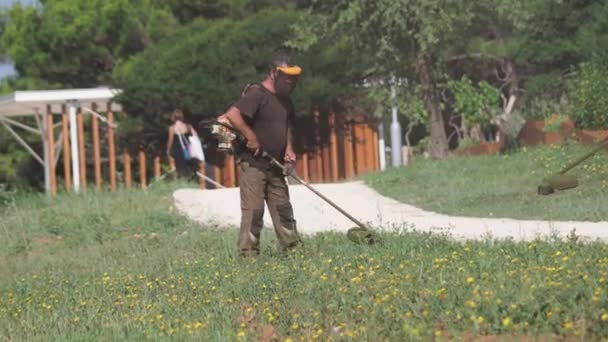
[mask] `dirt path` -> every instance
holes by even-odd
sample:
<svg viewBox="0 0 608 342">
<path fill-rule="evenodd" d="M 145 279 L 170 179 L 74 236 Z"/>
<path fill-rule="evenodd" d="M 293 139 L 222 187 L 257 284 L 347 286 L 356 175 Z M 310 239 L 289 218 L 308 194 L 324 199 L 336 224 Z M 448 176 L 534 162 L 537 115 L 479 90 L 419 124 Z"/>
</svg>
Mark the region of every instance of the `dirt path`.
<svg viewBox="0 0 608 342">
<path fill-rule="evenodd" d="M 509 238 L 528 241 L 538 237 L 545 237 L 550 235 L 567 236 L 574 228 L 576 235 L 586 239 L 600 239 L 608 242 L 608 222 L 543 221 L 519 220 L 504 218 L 481 218 L 449 216 L 423 210 L 383 196 L 361 182 L 351 182 L 335 184 L 313 184 L 316 189 L 359 220 L 367 223 L 375 229 L 391 230 L 395 228 L 431 232 L 446 232 L 456 239 Z M 211 190 L 183 189 L 175 191 L 173 195 L 177 209 L 191 219 L 204 224 L 239 225 L 240 215 L 239 188 Z M 331 230 L 344 232 L 355 224 L 302 185 L 290 185 L 290 192 L 299 231 L 304 234 L 311 234 Z M 265 225 L 270 227 L 271 221 L 267 209 L 265 215 Z"/>
</svg>

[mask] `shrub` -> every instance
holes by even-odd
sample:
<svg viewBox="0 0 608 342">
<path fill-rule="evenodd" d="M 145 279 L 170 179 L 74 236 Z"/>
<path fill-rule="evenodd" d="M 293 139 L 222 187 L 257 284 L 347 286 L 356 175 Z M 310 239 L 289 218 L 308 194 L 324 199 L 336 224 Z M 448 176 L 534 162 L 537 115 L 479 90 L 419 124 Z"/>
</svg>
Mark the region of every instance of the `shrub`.
<svg viewBox="0 0 608 342">
<path fill-rule="evenodd" d="M 607 113 L 608 103 L 608 96 L 604 93 L 608 87 L 608 69 L 603 65 L 593 62 L 586 62 L 579 65 L 570 86 L 574 109 L 573 114 L 577 127 L 587 129 L 608 129 L 608 117 Z"/>
<path fill-rule="evenodd" d="M 488 125 L 491 121 L 498 113 L 498 102 L 500 98 L 499 90 L 494 87 L 485 81 L 481 81 L 476 86 L 468 77 L 464 76 L 458 81 L 452 80 L 448 81 L 448 87 L 454 98 L 454 111 L 459 114 L 462 120 L 463 136 L 480 142 L 486 139 L 480 134 L 484 126 Z"/>
</svg>

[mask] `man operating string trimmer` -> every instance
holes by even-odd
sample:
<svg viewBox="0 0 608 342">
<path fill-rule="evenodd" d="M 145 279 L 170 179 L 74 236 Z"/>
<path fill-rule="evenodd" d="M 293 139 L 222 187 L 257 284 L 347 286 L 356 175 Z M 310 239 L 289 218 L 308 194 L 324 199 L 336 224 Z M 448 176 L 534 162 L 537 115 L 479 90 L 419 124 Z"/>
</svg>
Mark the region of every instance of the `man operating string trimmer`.
<svg viewBox="0 0 608 342">
<path fill-rule="evenodd" d="M 286 165 L 294 165 L 296 158 L 291 142 L 291 125 L 294 115 L 294 108 L 289 96 L 293 90 L 302 71 L 300 67 L 291 63 L 288 55 L 278 54 L 271 60 L 269 73 L 261 83 L 248 86 L 244 89 L 240 97 L 227 111 L 219 117 L 218 121 L 231 126 L 245 137 L 247 143 L 238 143 L 234 146 L 240 190 L 241 210 L 241 221 L 238 242 L 239 253 L 243 256 L 254 256 L 260 253 L 260 237 L 263 226 L 264 204 L 267 203 L 281 251 L 285 254 L 300 244 L 287 184 L 285 178 L 285 170 L 293 167 L 282 169 L 273 164 L 269 159 L 262 156 L 263 152 L 277 160 L 283 160 Z"/>
</svg>

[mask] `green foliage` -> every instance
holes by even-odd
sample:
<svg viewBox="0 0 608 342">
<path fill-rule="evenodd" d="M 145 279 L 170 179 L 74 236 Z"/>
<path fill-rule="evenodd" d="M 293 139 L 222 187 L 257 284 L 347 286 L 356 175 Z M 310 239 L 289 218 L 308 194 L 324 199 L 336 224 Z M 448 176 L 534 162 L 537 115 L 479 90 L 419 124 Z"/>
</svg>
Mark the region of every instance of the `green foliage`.
<svg viewBox="0 0 608 342">
<path fill-rule="evenodd" d="M 525 87 L 526 91 L 521 101 L 520 110 L 526 119 L 533 120 L 542 120 L 556 113 L 571 113 L 575 111 L 571 98 L 572 94 L 567 89 L 567 85 L 562 76 L 554 73 L 536 75 L 528 80 Z"/>
<path fill-rule="evenodd" d="M 510 25 L 501 25 L 502 41 L 508 41 L 511 47 L 508 54 L 517 63 L 524 88 L 519 108 L 527 119 L 541 120 L 553 113 L 576 113 L 579 109 L 570 107 L 566 100 L 573 100 L 572 93 L 568 88 L 568 81 L 565 75 L 574 66 L 586 61 L 606 61 L 607 31 L 608 1 L 513 1 L 497 0 L 495 8 L 499 11 L 500 15 Z"/>
<path fill-rule="evenodd" d="M 475 86 L 471 80 L 465 75 L 459 81 L 450 80 L 447 85 L 454 98 L 454 109 L 462 118 L 467 125 L 483 125 L 489 123 L 492 118 L 497 114 L 498 110 L 499 90 L 494 87 L 485 81 L 481 81 Z"/>
<path fill-rule="evenodd" d="M 563 123 L 570 119 L 567 115 L 559 114 L 553 114 L 552 116 L 545 119 L 545 124 L 543 128 L 543 132 L 559 132 L 562 128 Z"/>
<path fill-rule="evenodd" d="M 114 74 L 115 85 L 125 91 L 119 98 L 130 115 L 141 118 L 146 125 L 146 136 L 163 137 L 170 111 L 175 108 L 183 109 L 190 122 L 196 123 L 205 118 L 214 117 L 224 112 L 238 97 L 242 89 L 247 83 L 260 82 L 267 75 L 270 58 L 275 51 L 283 48 L 283 44 L 290 36 L 289 25 L 295 21 L 297 15 L 294 11 L 280 10 L 265 10 L 240 21 L 225 19 L 212 21 L 198 20 L 182 27 L 171 36 L 117 67 Z M 346 62 L 342 59 L 347 49 L 340 43 L 329 46 L 316 46 L 306 53 L 291 51 L 296 62 L 303 67 L 304 72 L 293 95 L 297 115 L 308 114 L 313 103 L 324 103 L 348 91 L 348 87 L 339 87 L 335 84 L 344 84 L 344 78 L 348 77 L 353 63 L 357 63 L 361 58 L 356 56 Z M 165 143 L 162 139 L 156 144 Z"/>
<path fill-rule="evenodd" d="M 428 116 L 430 135 L 429 151 L 431 156 L 441 158 L 447 154 L 448 144 L 440 108 L 437 99 L 437 83 L 438 71 L 446 62 L 446 49 L 452 42 L 460 40 L 473 18 L 474 2 L 430 0 L 381 0 L 377 1 L 361 0 L 339 0 L 327 1 L 315 0 L 311 9 L 313 16 L 306 17 L 296 25 L 296 34 L 292 41 L 294 45 L 304 48 L 321 39 L 347 39 L 349 43 L 370 55 L 370 74 L 379 78 L 392 74 L 399 78 L 414 78 L 418 80 Z"/>
<path fill-rule="evenodd" d="M 165 0 L 174 15 L 181 23 L 186 24 L 200 18 L 211 19 L 219 19 L 228 18 L 236 20 L 245 18 L 258 12 L 270 9 L 293 9 L 297 7 L 306 5 L 309 0 L 257 0 L 253 1 L 249 0 L 207 0 L 203 1 L 199 0 Z"/>
<path fill-rule="evenodd" d="M 606 51 L 604 47 L 607 42 L 606 30 L 608 29 L 605 18 L 608 17 L 608 1 L 547 1 L 521 1 L 509 11 L 516 24 L 517 33 L 521 42 L 518 59 L 523 62 L 530 62 L 540 65 L 549 65 L 577 63 L 582 60 L 596 58 L 604 61 L 606 57 Z"/>
<path fill-rule="evenodd" d="M 398 76 L 405 76 L 407 70 L 411 71 L 412 58 L 417 58 L 419 53 L 435 55 L 441 48 L 445 42 L 458 35 L 458 31 L 469 25 L 472 16 L 471 7 L 467 2 L 461 2 L 394 0 L 371 1 L 365 0 L 338 0 L 330 1 L 312 0 L 311 15 L 302 16 L 302 20 L 296 26 L 296 34 L 292 41 L 293 45 L 304 48 L 322 39 L 342 37 L 358 48 L 368 52 L 372 56 L 373 70 L 382 74 L 392 71 Z"/>
<path fill-rule="evenodd" d="M 11 188 L 22 187 L 27 188 L 31 185 L 35 185 L 37 176 L 35 170 L 32 170 L 32 166 L 39 167 L 38 161 L 34 160 L 26 150 L 20 145 L 3 125 L 0 125 L 0 184 L 5 183 Z M 42 151 L 40 137 L 30 133 L 23 134 L 24 131 L 16 127 L 11 127 L 16 131 L 22 134 L 21 136 L 31 147 L 38 151 Z M 16 119 L 31 126 L 34 122 L 33 120 L 27 121 Z"/>
<path fill-rule="evenodd" d="M 581 63 L 577 70 L 576 75 L 572 81 L 571 90 L 574 105 L 573 110 L 573 117 L 575 118 L 577 126 L 581 128 L 592 129 L 608 129 L 608 97 L 605 92 L 608 88 L 608 68 L 597 63 L 591 62 Z"/>
<path fill-rule="evenodd" d="M 214 21 L 198 20 L 182 27 L 166 39 L 118 66 L 114 73 L 115 85 L 125 92 L 117 98 L 123 104 L 130 115 L 141 118 L 146 124 L 146 130 L 162 134 L 168 122 L 168 116 L 173 108 L 182 108 L 191 122 L 197 122 L 202 119 L 219 115 L 236 99 L 245 84 L 260 81 L 262 76 L 268 72 L 268 63 L 272 54 L 287 37 L 288 33 L 285 29 L 293 19 L 294 13 L 282 11 L 272 11 L 249 17 L 245 20 L 239 22 L 226 19 Z"/>
<path fill-rule="evenodd" d="M 22 77 L 37 79 L 53 84 L 59 84 L 69 87 L 93 87 L 109 83 L 112 69 L 116 63 L 140 51 L 168 33 L 175 24 L 175 19 L 165 8 L 160 0 L 92 0 L 88 1 L 72 0 L 46 0 L 38 7 L 15 5 L 7 12 L 8 18 L 0 41 L 1 47 L 15 63 L 15 68 Z"/>
<path fill-rule="evenodd" d="M 209 0 L 205 1 L 195 0 L 165 0 L 175 17 L 182 23 L 188 23 L 193 21 L 198 18 L 215 19 L 220 19 L 226 17 L 241 17 L 245 11 L 248 1 L 249 0 Z"/>
<path fill-rule="evenodd" d="M 395 98 L 392 97 L 390 84 L 383 83 L 375 83 L 371 85 L 367 94 L 368 99 L 372 103 L 374 116 L 381 119 L 391 112 L 393 103 L 396 104 L 398 113 L 407 119 L 407 126 L 405 134 L 406 144 L 410 146 L 410 141 L 409 137 L 413 129 L 417 127 L 427 128 L 428 115 L 418 87 L 414 87 L 411 83 L 404 81 L 395 86 Z"/>
</svg>

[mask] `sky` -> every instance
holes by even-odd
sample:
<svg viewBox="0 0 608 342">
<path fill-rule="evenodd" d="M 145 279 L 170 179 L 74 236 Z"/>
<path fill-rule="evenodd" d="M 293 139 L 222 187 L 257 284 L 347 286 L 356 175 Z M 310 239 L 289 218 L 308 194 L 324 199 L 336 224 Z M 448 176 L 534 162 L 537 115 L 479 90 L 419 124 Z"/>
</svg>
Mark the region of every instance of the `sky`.
<svg viewBox="0 0 608 342">
<path fill-rule="evenodd" d="M 4 8 L 9 6 L 15 3 L 30 4 L 32 4 L 36 2 L 36 0 L 0 0 L 0 8 Z"/>
</svg>

